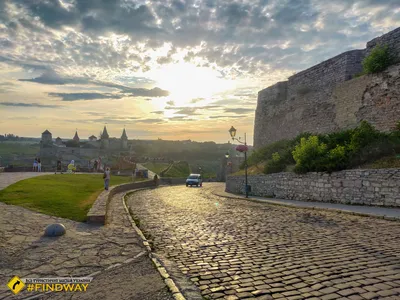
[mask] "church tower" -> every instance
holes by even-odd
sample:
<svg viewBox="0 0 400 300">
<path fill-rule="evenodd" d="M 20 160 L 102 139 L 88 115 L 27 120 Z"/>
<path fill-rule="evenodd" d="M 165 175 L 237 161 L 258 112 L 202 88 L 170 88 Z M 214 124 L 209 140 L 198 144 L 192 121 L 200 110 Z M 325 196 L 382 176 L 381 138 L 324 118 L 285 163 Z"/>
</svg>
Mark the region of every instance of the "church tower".
<svg viewBox="0 0 400 300">
<path fill-rule="evenodd" d="M 80 139 L 78 135 L 77 130 L 73 138 L 73 142 L 74 141 L 78 143 L 80 142 Z"/>
<path fill-rule="evenodd" d="M 101 135 L 101 147 L 104 149 L 108 149 L 109 147 L 109 136 L 107 131 L 106 126 L 104 126 L 103 133 Z"/>
<path fill-rule="evenodd" d="M 128 149 L 128 139 L 125 128 L 124 127 L 123 132 L 121 138 L 121 148 L 125 150 Z"/>
</svg>

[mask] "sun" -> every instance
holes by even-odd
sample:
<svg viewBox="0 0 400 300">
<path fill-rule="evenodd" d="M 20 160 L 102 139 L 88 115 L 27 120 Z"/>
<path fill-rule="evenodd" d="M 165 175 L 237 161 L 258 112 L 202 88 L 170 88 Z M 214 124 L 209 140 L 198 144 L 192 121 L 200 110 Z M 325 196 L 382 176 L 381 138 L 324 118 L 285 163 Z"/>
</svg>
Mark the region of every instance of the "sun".
<svg viewBox="0 0 400 300">
<path fill-rule="evenodd" d="M 210 68 L 202 67 L 198 67 L 189 63 L 181 62 L 176 64 L 165 65 L 159 68 L 152 77 L 157 82 L 157 86 L 170 92 L 170 98 L 178 105 L 183 105 L 191 102 L 192 99 L 197 98 L 208 98 L 217 93 L 222 92 L 232 87 L 231 82 L 220 77 L 220 73 Z"/>
</svg>

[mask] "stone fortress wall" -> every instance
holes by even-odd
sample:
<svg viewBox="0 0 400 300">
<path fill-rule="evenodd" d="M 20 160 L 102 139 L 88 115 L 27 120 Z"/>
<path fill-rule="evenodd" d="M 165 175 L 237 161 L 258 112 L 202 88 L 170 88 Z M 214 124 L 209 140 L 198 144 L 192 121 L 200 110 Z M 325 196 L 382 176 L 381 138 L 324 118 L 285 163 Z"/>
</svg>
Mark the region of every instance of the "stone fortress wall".
<svg viewBox="0 0 400 300">
<path fill-rule="evenodd" d="M 286 81 L 277 83 L 259 92 L 255 116 L 254 137 L 254 146 L 257 148 L 282 139 L 290 139 L 303 132 L 320 133 L 325 133 L 354 127 L 363 120 L 367 120 L 380 130 L 386 131 L 391 129 L 400 118 L 400 94 L 399 90 L 400 78 L 400 64 L 394 65 L 381 74 L 367 75 L 355 78 L 355 75 L 362 71 L 362 60 L 377 44 L 388 45 L 393 56 L 400 62 L 400 27 L 367 43 L 366 49 L 348 51 L 292 76 Z"/>
</svg>

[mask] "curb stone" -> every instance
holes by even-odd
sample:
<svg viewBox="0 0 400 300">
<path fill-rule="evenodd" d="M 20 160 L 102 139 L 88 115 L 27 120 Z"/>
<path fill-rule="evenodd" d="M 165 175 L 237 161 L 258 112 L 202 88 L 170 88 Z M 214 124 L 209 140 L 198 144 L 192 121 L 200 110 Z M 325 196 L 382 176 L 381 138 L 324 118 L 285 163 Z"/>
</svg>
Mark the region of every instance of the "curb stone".
<svg viewBox="0 0 400 300">
<path fill-rule="evenodd" d="M 280 206 L 295 208 L 313 210 L 329 211 L 334 212 L 353 215 L 357 216 L 374 218 L 377 219 L 384 219 L 390 221 L 400 222 L 400 218 L 383 215 L 374 215 L 366 213 L 356 212 L 338 209 L 336 208 L 325 208 L 313 206 L 298 206 L 294 204 L 272 202 L 267 199 L 266 200 L 262 200 L 251 198 L 246 198 L 238 196 L 222 195 L 215 191 L 211 192 L 216 196 L 225 198 L 241 200 L 253 202 L 262 203 L 269 205 L 273 205 Z"/>
<path fill-rule="evenodd" d="M 125 210 L 128 215 L 130 221 L 132 226 L 138 234 L 142 240 L 143 245 L 145 246 L 149 257 L 152 261 L 160 275 L 163 279 L 165 284 L 166 284 L 173 296 L 177 300 L 186 300 L 182 292 L 177 286 L 166 269 L 162 265 L 157 257 L 155 257 L 149 244 L 149 243 L 144 235 L 141 230 L 137 227 L 135 222 L 132 217 L 126 204 L 126 196 L 142 190 L 147 190 L 150 188 L 141 188 L 124 193 L 122 197 L 122 202 Z"/>
</svg>

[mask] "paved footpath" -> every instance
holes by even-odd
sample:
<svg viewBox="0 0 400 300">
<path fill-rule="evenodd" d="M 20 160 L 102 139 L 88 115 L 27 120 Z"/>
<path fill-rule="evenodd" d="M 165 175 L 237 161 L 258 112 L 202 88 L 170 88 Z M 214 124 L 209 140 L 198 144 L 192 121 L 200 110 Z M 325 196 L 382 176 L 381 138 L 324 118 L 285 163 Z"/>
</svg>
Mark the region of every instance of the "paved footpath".
<svg viewBox="0 0 400 300">
<path fill-rule="evenodd" d="M 5 188 L 10 185 L 18 181 L 33 177 L 45 175 L 54 174 L 55 173 L 49 172 L 3 172 L 1 173 L 0 174 L 0 190 Z"/>
<path fill-rule="evenodd" d="M 216 299 L 330 299 L 400 299 L 400 222 L 331 212 L 271 205 L 216 196 L 212 193 L 217 184 L 205 183 L 203 188 L 188 188 L 184 186 L 162 187 L 156 190 L 140 191 L 131 195 L 127 202 L 133 213 L 135 218 L 140 220 L 140 226 L 150 238 L 155 252 L 162 260 L 171 261 L 179 268 L 182 277 L 187 277 L 198 287 L 205 298 Z"/>
<path fill-rule="evenodd" d="M 396 220 L 400 221 L 400 208 L 390 208 L 374 206 L 349 205 L 343 204 L 306 201 L 291 200 L 281 199 L 269 198 L 254 196 L 249 196 L 248 200 L 254 200 L 264 202 L 270 204 L 285 205 L 283 206 L 296 207 L 307 208 L 320 209 L 343 212 L 359 215 L 368 216 L 378 217 L 387 219 L 392 220 Z M 218 196 L 246 200 L 245 196 L 225 192 L 225 184 L 214 184 L 215 188 L 213 189 L 213 193 Z"/>
<path fill-rule="evenodd" d="M 27 209 L 12 205 L 0 204 L 0 299 L 21 299 L 25 297 L 35 295 L 24 290 L 16 296 L 12 296 L 11 291 L 6 287 L 6 283 L 15 275 L 21 277 L 41 277 L 94 276 L 94 281 L 90 284 L 86 293 L 54 293 L 39 297 L 43 299 L 135 299 L 141 300 L 166 299 L 173 299 L 159 274 L 150 261 L 139 237 L 130 224 L 122 204 L 122 194 L 116 194 L 110 203 L 109 217 L 110 223 L 105 226 L 95 226 L 33 212 Z M 59 221 L 67 227 L 67 233 L 63 236 L 56 238 L 42 237 L 46 225 Z"/>
</svg>

